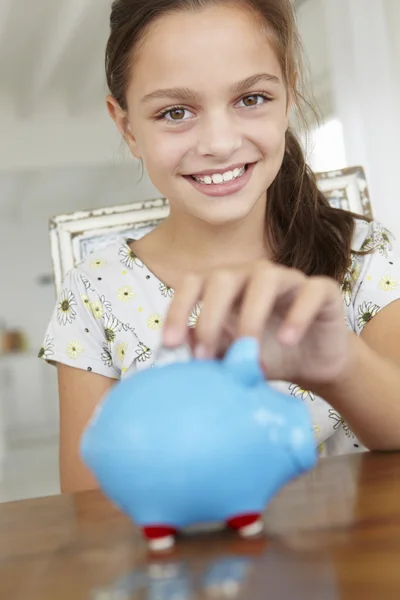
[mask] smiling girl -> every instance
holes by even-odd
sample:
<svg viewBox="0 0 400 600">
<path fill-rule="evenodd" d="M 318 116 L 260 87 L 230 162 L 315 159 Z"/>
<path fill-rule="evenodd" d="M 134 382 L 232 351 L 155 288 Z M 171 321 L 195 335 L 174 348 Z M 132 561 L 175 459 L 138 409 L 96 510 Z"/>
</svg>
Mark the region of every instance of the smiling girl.
<svg viewBox="0 0 400 600">
<path fill-rule="evenodd" d="M 296 396 L 309 407 L 321 453 L 326 456 L 366 449 L 400 449 L 400 274 L 391 249 L 391 234 L 379 225 L 332 208 L 319 190 L 288 121 L 293 108 L 301 114 L 303 101 L 300 46 L 291 0 L 116 0 L 112 6 L 111 31 L 105 56 L 109 89 L 108 110 L 135 158 L 142 160 L 152 182 L 170 202 L 170 217 L 140 240 L 124 239 L 96 253 L 67 275 L 40 355 L 58 366 L 60 398 L 60 461 L 62 490 L 85 489 L 97 485 L 78 458 L 79 439 L 100 398 L 120 377 L 151 366 L 161 345 L 176 347 L 189 339 L 198 358 L 221 356 L 234 338 L 253 335 L 260 340 L 260 359 L 271 384 Z"/>
</svg>

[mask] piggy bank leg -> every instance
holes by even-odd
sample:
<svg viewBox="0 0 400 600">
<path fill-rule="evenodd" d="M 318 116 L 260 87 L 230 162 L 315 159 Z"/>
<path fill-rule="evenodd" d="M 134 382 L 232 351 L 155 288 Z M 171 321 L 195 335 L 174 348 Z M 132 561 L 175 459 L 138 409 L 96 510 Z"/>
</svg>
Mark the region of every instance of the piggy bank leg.
<svg viewBox="0 0 400 600">
<path fill-rule="evenodd" d="M 157 552 L 161 552 L 166 551 L 170 549 L 174 546 L 175 542 L 175 536 L 177 532 L 175 528 L 164 526 L 156 525 L 158 526 L 147 526 L 142 529 L 143 533 L 148 542 L 149 548 L 152 551 Z"/>
<path fill-rule="evenodd" d="M 257 513 L 250 513 L 235 516 L 231 518 L 227 521 L 227 525 L 232 529 L 236 531 L 243 537 L 250 537 L 258 535 L 263 532 L 264 526 L 261 514 Z"/>
</svg>

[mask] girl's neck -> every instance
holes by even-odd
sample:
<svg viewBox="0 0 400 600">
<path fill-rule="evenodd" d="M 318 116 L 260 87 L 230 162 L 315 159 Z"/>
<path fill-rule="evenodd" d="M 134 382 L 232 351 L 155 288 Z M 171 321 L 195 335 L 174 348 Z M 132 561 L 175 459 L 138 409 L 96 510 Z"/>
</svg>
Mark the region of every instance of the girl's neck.
<svg viewBox="0 0 400 600">
<path fill-rule="evenodd" d="M 158 227 L 145 237 L 134 243 L 134 250 L 145 264 L 163 281 L 168 285 L 175 288 L 176 280 L 190 271 L 201 271 L 210 269 L 220 266 L 237 265 L 268 256 L 267 241 L 265 237 L 265 202 L 245 219 L 239 222 L 215 227 L 189 216 L 177 214 L 172 210 L 170 216 Z"/>
</svg>

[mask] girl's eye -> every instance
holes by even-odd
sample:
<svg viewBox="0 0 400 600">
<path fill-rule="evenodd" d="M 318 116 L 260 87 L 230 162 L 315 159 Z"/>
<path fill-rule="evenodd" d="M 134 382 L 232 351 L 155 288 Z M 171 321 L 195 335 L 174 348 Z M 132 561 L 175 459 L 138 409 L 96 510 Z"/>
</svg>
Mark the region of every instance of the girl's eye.
<svg viewBox="0 0 400 600">
<path fill-rule="evenodd" d="M 188 110 L 182 107 L 174 107 L 160 114 L 158 118 L 168 121 L 176 121 L 174 122 L 184 121 L 193 114 Z"/>
<path fill-rule="evenodd" d="M 238 105 L 242 104 L 242 106 L 247 107 L 254 107 L 263 104 L 271 99 L 267 95 L 261 94 L 253 94 L 251 95 L 246 96 L 239 101 Z"/>
</svg>

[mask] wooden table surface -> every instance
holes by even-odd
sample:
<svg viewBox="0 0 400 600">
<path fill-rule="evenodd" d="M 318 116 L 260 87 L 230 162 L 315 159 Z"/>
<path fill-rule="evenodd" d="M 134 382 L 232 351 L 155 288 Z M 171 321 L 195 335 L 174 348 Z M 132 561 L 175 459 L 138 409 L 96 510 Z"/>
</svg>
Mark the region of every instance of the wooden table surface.
<svg viewBox="0 0 400 600">
<path fill-rule="evenodd" d="M 315 471 L 291 484 L 272 501 L 265 514 L 266 537 L 243 541 L 231 532 L 219 532 L 181 537 L 171 555 L 151 556 L 135 527 L 98 492 L 92 492 L 16 502 L 0 505 L 0 598 L 6 600 L 194 600 L 212 598 L 247 600 L 376 600 L 400 600 L 400 454 L 366 454 L 323 460 Z"/>
</svg>

